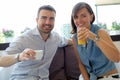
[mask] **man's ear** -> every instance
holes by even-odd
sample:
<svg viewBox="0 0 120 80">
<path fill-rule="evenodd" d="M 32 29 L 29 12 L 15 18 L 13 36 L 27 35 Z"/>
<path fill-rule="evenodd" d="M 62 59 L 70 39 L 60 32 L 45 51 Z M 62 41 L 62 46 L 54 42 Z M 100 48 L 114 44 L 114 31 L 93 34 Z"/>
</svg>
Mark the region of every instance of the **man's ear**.
<svg viewBox="0 0 120 80">
<path fill-rule="evenodd" d="M 38 22 L 38 18 L 36 18 L 36 22 Z"/>
</svg>

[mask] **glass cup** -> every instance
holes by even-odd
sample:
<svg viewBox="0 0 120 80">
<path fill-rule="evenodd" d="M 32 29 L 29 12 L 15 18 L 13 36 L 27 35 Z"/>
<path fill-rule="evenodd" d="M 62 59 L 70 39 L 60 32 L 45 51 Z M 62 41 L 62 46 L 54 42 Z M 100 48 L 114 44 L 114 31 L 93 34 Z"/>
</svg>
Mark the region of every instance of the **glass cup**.
<svg viewBox="0 0 120 80">
<path fill-rule="evenodd" d="M 86 40 L 79 40 L 78 38 L 78 45 L 86 45 Z"/>
<path fill-rule="evenodd" d="M 86 44 L 86 40 L 83 40 L 79 39 L 78 35 L 77 38 L 78 36 L 78 45 L 82 45 L 85 46 Z M 78 32 L 78 27 L 77 30 Z"/>
</svg>

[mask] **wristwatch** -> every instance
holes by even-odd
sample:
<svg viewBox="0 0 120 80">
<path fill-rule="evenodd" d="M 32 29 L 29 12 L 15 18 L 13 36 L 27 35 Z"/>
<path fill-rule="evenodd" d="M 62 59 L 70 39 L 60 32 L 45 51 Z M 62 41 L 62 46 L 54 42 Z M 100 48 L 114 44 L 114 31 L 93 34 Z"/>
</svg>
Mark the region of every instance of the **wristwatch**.
<svg viewBox="0 0 120 80">
<path fill-rule="evenodd" d="M 93 41 L 95 42 L 99 41 L 100 37 L 97 35 L 96 35 Z"/>
<path fill-rule="evenodd" d="M 16 62 L 21 62 L 19 59 L 19 54 L 15 54 L 15 57 L 14 58 Z"/>
</svg>

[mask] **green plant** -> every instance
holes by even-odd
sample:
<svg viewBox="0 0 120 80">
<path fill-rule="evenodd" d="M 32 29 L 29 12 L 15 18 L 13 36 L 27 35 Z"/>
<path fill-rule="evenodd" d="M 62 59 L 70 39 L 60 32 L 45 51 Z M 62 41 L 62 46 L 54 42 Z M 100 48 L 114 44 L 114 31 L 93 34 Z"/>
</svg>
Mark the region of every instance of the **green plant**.
<svg viewBox="0 0 120 80">
<path fill-rule="evenodd" d="M 107 29 L 107 25 L 104 23 L 98 23 L 99 26 L 105 29 Z"/>
<path fill-rule="evenodd" d="M 5 37 L 13 37 L 14 35 L 14 31 L 12 30 L 3 29 L 3 31 L 2 31 Z"/>
<path fill-rule="evenodd" d="M 113 23 L 112 21 L 112 25 L 111 28 L 112 26 L 111 30 L 120 30 L 120 23 L 117 23 L 115 20 Z"/>
</svg>

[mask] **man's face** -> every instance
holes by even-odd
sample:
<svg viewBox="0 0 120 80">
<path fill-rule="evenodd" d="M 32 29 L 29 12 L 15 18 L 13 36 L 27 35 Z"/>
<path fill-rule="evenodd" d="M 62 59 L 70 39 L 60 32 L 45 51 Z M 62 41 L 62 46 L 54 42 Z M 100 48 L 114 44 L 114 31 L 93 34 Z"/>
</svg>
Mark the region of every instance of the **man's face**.
<svg viewBox="0 0 120 80">
<path fill-rule="evenodd" d="M 49 34 L 52 30 L 54 27 L 55 18 L 56 14 L 54 11 L 46 10 L 41 10 L 39 14 L 39 17 L 36 18 L 38 28 L 41 33 Z"/>
</svg>

